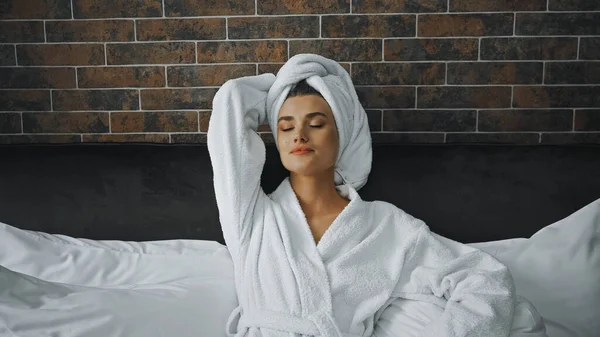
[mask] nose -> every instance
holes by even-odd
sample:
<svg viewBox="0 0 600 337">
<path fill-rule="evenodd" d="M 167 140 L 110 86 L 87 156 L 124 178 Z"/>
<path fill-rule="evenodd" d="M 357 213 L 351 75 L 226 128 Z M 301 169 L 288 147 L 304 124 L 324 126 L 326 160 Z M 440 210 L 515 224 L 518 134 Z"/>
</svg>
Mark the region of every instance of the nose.
<svg viewBox="0 0 600 337">
<path fill-rule="evenodd" d="M 298 143 L 301 139 L 303 142 L 307 142 L 308 140 L 308 138 L 305 132 L 304 127 L 297 127 L 299 128 L 295 128 L 298 130 L 296 134 L 294 136 L 294 143 Z"/>
</svg>

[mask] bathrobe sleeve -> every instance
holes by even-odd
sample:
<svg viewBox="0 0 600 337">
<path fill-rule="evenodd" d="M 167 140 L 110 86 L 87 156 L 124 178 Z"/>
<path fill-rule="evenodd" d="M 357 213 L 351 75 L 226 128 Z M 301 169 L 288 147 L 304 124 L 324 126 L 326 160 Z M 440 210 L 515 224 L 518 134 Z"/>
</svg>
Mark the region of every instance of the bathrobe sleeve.
<svg viewBox="0 0 600 337">
<path fill-rule="evenodd" d="M 265 160 L 265 147 L 264 143 L 256 131 L 259 125 L 267 122 L 266 115 L 266 95 L 275 78 L 274 74 L 265 74 L 257 76 L 249 76 L 227 81 L 218 91 L 213 100 L 213 107 L 209 123 L 207 144 L 213 170 L 215 194 L 224 238 L 232 257 L 237 258 L 240 246 L 247 238 L 251 230 L 251 219 L 253 210 L 259 196 L 264 193 L 260 185 L 260 180 Z"/>
<path fill-rule="evenodd" d="M 408 254 L 398 283 L 392 296 L 425 301 L 444 307 L 443 314 L 425 327 L 421 336 L 441 337 L 478 336 L 494 337 L 508 336 L 511 328 L 516 298 L 514 282 L 508 268 L 489 255 L 479 250 L 432 233 L 424 222 L 417 233 L 412 251 Z"/>
</svg>

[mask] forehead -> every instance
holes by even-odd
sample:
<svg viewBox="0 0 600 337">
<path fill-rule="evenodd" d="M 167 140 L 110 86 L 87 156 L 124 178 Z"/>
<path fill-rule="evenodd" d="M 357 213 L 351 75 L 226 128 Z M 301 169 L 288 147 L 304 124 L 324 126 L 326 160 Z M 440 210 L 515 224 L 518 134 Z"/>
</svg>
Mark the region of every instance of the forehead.
<svg viewBox="0 0 600 337">
<path fill-rule="evenodd" d="M 317 95 L 306 95 L 302 96 L 288 97 L 280 109 L 278 117 L 287 116 L 301 117 L 307 114 L 314 112 L 321 112 L 325 114 L 329 117 L 333 117 L 333 114 L 329 105 L 326 100 L 321 97 Z"/>
</svg>

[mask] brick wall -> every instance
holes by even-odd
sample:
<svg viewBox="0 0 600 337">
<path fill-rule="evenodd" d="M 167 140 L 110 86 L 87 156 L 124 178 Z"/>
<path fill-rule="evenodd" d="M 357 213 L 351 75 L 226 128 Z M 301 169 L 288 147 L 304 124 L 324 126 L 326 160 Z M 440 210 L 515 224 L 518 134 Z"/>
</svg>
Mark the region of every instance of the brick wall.
<svg viewBox="0 0 600 337">
<path fill-rule="evenodd" d="M 552 143 L 600 143 L 600 33 L 600 0 L 583 0 L 228 0 L 5 0 L 0 3 L 0 143 L 123 142 L 157 142 L 162 143 L 205 142 L 212 98 L 220 85 L 230 78 L 276 71 L 291 56 L 298 53 L 316 53 L 338 60 L 351 74 L 369 118 L 375 142 L 414 143 L 494 142 L 523 144 Z M 262 128 L 265 139 L 272 141 L 267 128 Z"/>
</svg>

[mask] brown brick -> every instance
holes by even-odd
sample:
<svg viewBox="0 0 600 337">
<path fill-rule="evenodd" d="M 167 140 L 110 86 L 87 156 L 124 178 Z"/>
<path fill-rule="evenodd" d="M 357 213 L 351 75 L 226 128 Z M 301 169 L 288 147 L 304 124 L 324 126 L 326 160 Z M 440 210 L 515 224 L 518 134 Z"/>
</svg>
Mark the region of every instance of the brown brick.
<svg viewBox="0 0 600 337">
<path fill-rule="evenodd" d="M 350 5 L 349 0 L 323 0 L 319 1 L 303 0 L 262 0 L 258 2 L 257 10 L 259 15 L 295 14 L 320 14 L 343 13 L 350 13 Z"/>
<path fill-rule="evenodd" d="M 591 110 L 575 110 L 575 118 L 574 131 L 600 131 L 600 109 L 595 109 Z"/>
<path fill-rule="evenodd" d="M 321 55 L 327 58 L 333 59 L 337 61 L 382 61 L 382 44 L 380 39 L 337 39 L 335 40 L 296 40 L 290 41 L 290 57 L 297 54 L 306 53 L 312 53 Z"/>
<path fill-rule="evenodd" d="M 211 113 L 210 111 L 199 111 L 199 116 L 200 122 L 199 120 L 200 128 L 200 132 L 208 132 L 209 123 L 210 119 Z"/>
<path fill-rule="evenodd" d="M 0 68 L 0 88 L 75 88 L 75 68 L 62 68 L 54 67 L 50 68 L 34 67 L 13 67 L 9 68 Z"/>
<path fill-rule="evenodd" d="M 234 42 L 198 42 L 198 63 L 240 62 L 285 62 L 287 59 L 287 41 L 236 41 Z"/>
<path fill-rule="evenodd" d="M 81 135 L 34 135 L 12 135 L 0 136 L 0 144 L 48 144 L 71 143 L 81 143 Z"/>
<path fill-rule="evenodd" d="M 536 38 L 522 37 L 524 38 L 483 38 L 481 41 L 481 59 L 494 60 L 546 60 L 575 59 L 577 56 L 577 47 L 578 43 L 577 38 L 566 37 Z"/>
<path fill-rule="evenodd" d="M 171 87 L 210 86 L 217 86 L 221 85 L 230 79 L 246 76 L 251 76 L 256 74 L 256 66 L 253 64 L 244 64 L 240 65 L 212 65 L 190 66 L 173 66 L 168 68 L 168 77 L 169 81 L 168 85 Z"/>
<path fill-rule="evenodd" d="M 391 132 L 376 132 L 371 134 L 373 144 L 419 144 L 444 143 L 444 133 L 425 133 L 411 132 L 407 133 Z"/>
<path fill-rule="evenodd" d="M 270 144 L 275 144 L 275 140 L 272 133 L 270 132 L 261 132 L 263 133 L 259 133 L 259 135 L 265 144 L 269 145 Z"/>
<path fill-rule="evenodd" d="M 15 53 L 15 49 L 13 45 L 0 45 L 0 66 L 11 66 L 16 65 Z"/>
<path fill-rule="evenodd" d="M 357 87 L 356 89 L 358 97 L 362 105 L 365 109 L 370 108 L 415 108 L 415 88 L 411 87 Z"/>
<path fill-rule="evenodd" d="M 596 60 L 600 59 L 600 37 L 582 37 L 580 43 L 580 51 L 579 58 L 581 59 Z"/>
<path fill-rule="evenodd" d="M 383 131 L 475 131 L 476 121 L 476 110 L 412 110 L 385 110 L 383 116 Z"/>
<path fill-rule="evenodd" d="M 138 90 L 123 90 L 115 89 L 113 90 L 57 90 L 53 91 L 53 100 L 54 110 L 59 111 L 88 110 L 137 110 L 139 106 Z"/>
<path fill-rule="evenodd" d="M 146 110 L 166 110 L 189 109 L 208 109 L 212 108 L 212 101 L 217 90 L 213 88 L 192 88 L 188 89 L 150 89 L 141 91 L 142 108 Z"/>
<path fill-rule="evenodd" d="M 487 12 L 498 11 L 502 12 L 521 11 L 546 11 L 546 4 L 547 0 L 529 0 L 525 1 L 505 0 L 450 0 L 450 12 Z"/>
<path fill-rule="evenodd" d="M 563 144 L 600 144 L 600 133 L 595 133 L 572 132 L 568 133 L 542 133 L 541 142 L 543 144 L 554 144 L 558 145 Z"/>
<path fill-rule="evenodd" d="M 0 19 L 71 19 L 71 0 L 4 0 L 2 4 L 0 4 Z"/>
<path fill-rule="evenodd" d="M 179 0 L 164 0 L 166 16 L 170 17 L 193 16 L 202 16 L 241 15 L 255 15 L 255 0 L 221 0 L 217 1 Z"/>
<path fill-rule="evenodd" d="M 566 131 L 572 129 L 573 114 L 573 110 L 542 110 L 480 110 L 478 120 L 478 131 Z"/>
<path fill-rule="evenodd" d="M 195 63 L 195 44 L 190 42 L 160 42 L 156 43 L 114 44 L 107 44 L 107 62 L 109 65 L 124 64 L 170 64 Z"/>
<path fill-rule="evenodd" d="M 95 142 L 104 143 L 169 143 L 169 134 L 97 134 L 95 135 L 82 135 L 83 142 L 88 143 L 97 143 Z"/>
<path fill-rule="evenodd" d="M 45 44 L 35 45 L 17 45 L 17 57 L 19 65 L 49 65 L 53 66 L 68 65 L 97 65 L 104 64 L 105 60 L 103 45 L 97 44 Z"/>
<path fill-rule="evenodd" d="M 162 11 L 161 0 L 113 0 L 109 1 L 103 0 L 72 0 L 73 4 L 73 10 L 74 18 L 78 19 L 87 18 L 111 18 L 134 17 L 158 17 L 162 16 Z"/>
<path fill-rule="evenodd" d="M 542 83 L 543 71 L 543 63 L 539 62 L 461 62 L 459 63 L 448 63 L 447 80 L 447 84 L 531 84 Z"/>
<path fill-rule="evenodd" d="M 319 38 L 319 18 L 316 16 L 287 16 L 283 17 L 250 17 L 228 18 L 228 33 L 230 39 L 253 39 L 276 38 Z"/>
<path fill-rule="evenodd" d="M 131 87 L 163 87 L 166 85 L 164 67 L 148 66 L 146 67 L 84 67 L 78 69 L 78 79 L 79 87 L 84 88 L 108 88 Z"/>
<path fill-rule="evenodd" d="M 115 112 L 111 113 L 111 131 L 114 133 L 153 132 L 198 132 L 198 113 L 194 111 L 129 111 L 127 112 Z"/>
<path fill-rule="evenodd" d="M 0 134 L 15 133 L 22 133 L 21 124 L 21 113 L 0 113 Z"/>
<path fill-rule="evenodd" d="M 366 112 L 368 120 L 369 128 L 371 132 L 377 132 L 382 131 L 382 111 L 380 110 L 366 110 Z"/>
<path fill-rule="evenodd" d="M 478 60 L 478 39 L 472 39 L 454 38 L 452 39 L 403 39 L 385 40 L 385 61 L 411 61 L 434 60 Z"/>
<path fill-rule="evenodd" d="M 514 88 L 513 106 L 519 108 L 538 108 L 561 107 L 600 107 L 600 86 L 569 86 L 565 87 L 561 86 L 518 86 Z"/>
<path fill-rule="evenodd" d="M 407 37 L 416 35 L 416 15 L 342 15 L 338 16 L 322 16 L 322 36 L 334 38 L 353 37 Z"/>
<path fill-rule="evenodd" d="M 0 111 L 47 111 L 51 110 L 50 94 L 49 90 L 0 90 Z"/>
<path fill-rule="evenodd" d="M 511 97 L 511 88 L 506 86 L 470 87 L 418 87 L 418 99 L 417 108 L 497 108 L 510 107 Z"/>
<path fill-rule="evenodd" d="M 108 113 L 98 112 L 77 112 L 73 113 L 67 112 L 63 113 L 57 112 L 48 113 L 43 111 L 42 113 L 23 113 L 23 127 L 24 133 L 100 133 L 109 131 L 109 118 Z"/>
<path fill-rule="evenodd" d="M 445 65 L 441 63 L 354 63 L 352 77 L 354 85 L 429 85 L 444 84 L 445 80 Z"/>
<path fill-rule="evenodd" d="M 587 62 L 550 62 L 546 63 L 545 80 L 545 84 L 600 84 L 600 62 Z"/>
<path fill-rule="evenodd" d="M 513 14 L 503 14 L 427 14 L 419 16 L 418 21 L 418 36 L 433 37 L 462 36 L 492 36 L 513 35 Z"/>
<path fill-rule="evenodd" d="M 73 21 L 50 21 L 46 23 L 46 32 L 48 42 L 85 42 L 92 41 L 96 42 L 117 41 L 134 41 L 134 22 L 131 20 L 75 20 Z"/>
<path fill-rule="evenodd" d="M 258 74 L 270 73 L 277 74 L 278 70 L 285 64 L 283 63 L 270 63 L 268 64 L 259 64 L 258 67 Z M 350 64 L 348 63 L 341 62 L 340 64 L 350 75 Z"/>
<path fill-rule="evenodd" d="M 141 41 L 149 40 L 149 41 L 172 40 L 201 40 L 222 39 L 226 39 L 226 30 L 225 19 L 221 18 L 205 18 L 203 19 L 159 19 L 137 20 L 136 23 L 137 39 Z"/>
<path fill-rule="evenodd" d="M 600 2 L 591 0 L 548 0 L 548 9 L 552 11 L 591 11 L 600 10 Z"/>
<path fill-rule="evenodd" d="M 516 19 L 515 32 L 516 35 L 600 35 L 600 13 L 595 13 L 517 13 Z"/>
<path fill-rule="evenodd" d="M 446 143 L 477 143 L 500 144 L 517 144 L 524 145 L 539 144 L 539 133 L 482 133 L 478 132 L 476 133 L 448 133 L 446 136 Z"/>
<path fill-rule="evenodd" d="M 368 0 L 356 1 L 353 2 L 352 9 L 353 13 L 415 13 L 438 12 L 445 12 L 447 9 L 447 0 Z"/>
<path fill-rule="evenodd" d="M 205 134 L 191 134 L 187 133 L 189 134 L 172 134 L 171 137 L 171 143 L 192 144 L 206 144 L 207 140 L 207 135 Z"/>
<path fill-rule="evenodd" d="M 44 23 L 41 21 L 0 21 L 0 43 L 30 42 L 44 42 Z"/>
</svg>

